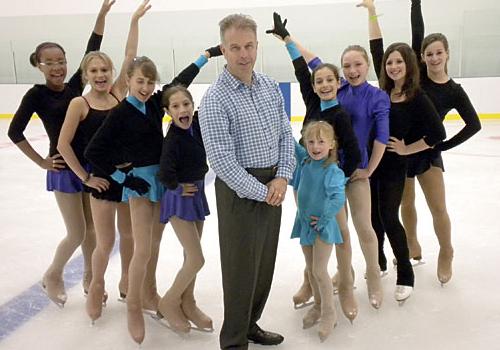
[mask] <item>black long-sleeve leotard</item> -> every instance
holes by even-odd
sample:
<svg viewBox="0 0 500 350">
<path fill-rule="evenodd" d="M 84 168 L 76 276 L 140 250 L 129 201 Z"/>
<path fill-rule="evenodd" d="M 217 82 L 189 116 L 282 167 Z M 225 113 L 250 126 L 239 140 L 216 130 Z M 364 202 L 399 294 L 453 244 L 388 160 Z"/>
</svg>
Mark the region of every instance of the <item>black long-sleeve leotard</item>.
<svg viewBox="0 0 500 350">
<path fill-rule="evenodd" d="M 191 183 L 203 179 L 208 170 L 206 155 L 198 120 L 198 111 L 194 114 L 191 128 L 192 132 L 179 128 L 172 122 L 163 143 L 160 165 L 159 179 L 168 189 L 173 190 L 177 188 L 180 183 Z"/>
<path fill-rule="evenodd" d="M 438 143 L 446 137 L 445 129 L 439 116 L 431 101 L 423 91 L 419 91 L 413 99 L 397 103 L 391 102 L 391 108 L 389 118 L 389 124 L 390 136 L 400 139 L 404 139 L 405 144 L 411 144 L 423 138 L 427 145 L 432 146 Z M 406 177 L 407 163 L 407 157 L 386 150 L 380 163 L 373 176 L 383 176 L 389 179 L 397 180 L 401 180 Z M 378 39 L 370 40 L 370 48 L 372 56 L 374 59 L 374 67 L 379 73 L 381 68 L 383 53 L 383 39 Z"/>
<path fill-rule="evenodd" d="M 193 62 L 175 77 L 171 83 L 164 85 L 162 89 L 155 92 L 146 103 L 146 116 L 125 99 L 113 109 L 89 143 L 85 151 L 85 157 L 93 167 L 97 168 L 109 175 L 115 171 L 115 159 L 125 158 L 125 162 L 131 162 L 133 167 L 140 167 L 159 164 L 163 140 L 162 120 L 164 115 L 162 100 L 163 92 L 171 86 L 176 85 L 181 85 L 188 87 L 199 73 L 199 69 Z"/>
<path fill-rule="evenodd" d="M 340 165 L 346 176 L 350 177 L 361 161 L 361 156 L 357 139 L 351 124 L 351 120 L 349 115 L 340 105 L 321 111 L 321 101 L 313 89 L 311 83 L 311 75 L 306 62 L 302 56 L 293 61 L 294 68 L 296 77 L 299 83 L 301 92 L 306 108 L 306 112 L 303 127 L 313 120 L 321 120 L 328 121 L 334 128 L 338 143 L 339 152 Z"/>
<path fill-rule="evenodd" d="M 82 73 L 79 68 L 64 86 L 63 91 L 56 91 L 52 90 L 44 84 L 36 84 L 25 94 L 19 107 L 15 114 L 9 127 L 8 134 L 9 138 L 16 144 L 25 140 L 24 132 L 33 114 L 36 113 L 41 120 L 47 133 L 50 142 L 49 155 L 52 156 L 58 153 L 57 148 L 57 143 L 70 101 L 74 98 L 82 94 L 84 87 L 84 83 L 82 80 Z M 78 159 L 82 161 L 84 143 L 80 134 L 76 133 L 72 142 L 72 146 Z M 85 53 L 92 51 L 98 51 L 103 37 L 93 32 L 89 39 Z"/>
<path fill-rule="evenodd" d="M 445 83 L 436 83 L 429 78 L 427 74 L 427 65 L 421 61 L 419 66 L 421 74 L 421 85 L 423 89 L 431 99 L 442 121 L 450 110 L 456 109 L 458 113 L 466 125 L 456 134 L 452 137 L 436 145 L 434 150 L 445 151 L 459 145 L 471 137 L 481 129 L 481 124 L 478 116 L 467 94 L 460 85 L 455 82 L 451 78 Z M 412 47 L 420 62 L 421 54 L 421 47 L 424 37 L 425 28 L 422 13 L 420 0 L 412 0 L 411 9 Z"/>
</svg>

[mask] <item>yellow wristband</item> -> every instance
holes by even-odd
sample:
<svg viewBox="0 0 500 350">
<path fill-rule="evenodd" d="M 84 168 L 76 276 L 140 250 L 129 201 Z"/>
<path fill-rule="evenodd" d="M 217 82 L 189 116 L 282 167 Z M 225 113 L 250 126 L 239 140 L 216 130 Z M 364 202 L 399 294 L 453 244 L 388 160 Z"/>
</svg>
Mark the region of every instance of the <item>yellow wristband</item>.
<svg viewBox="0 0 500 350">
<path fill-rule="evenodd" d="M 383 15 L 381 14 L 375 14 L 377 15 L 373 15 L 369 16 L 369 20 L 372 21 L 377 20 L 378 17 Z"/>
</svg>

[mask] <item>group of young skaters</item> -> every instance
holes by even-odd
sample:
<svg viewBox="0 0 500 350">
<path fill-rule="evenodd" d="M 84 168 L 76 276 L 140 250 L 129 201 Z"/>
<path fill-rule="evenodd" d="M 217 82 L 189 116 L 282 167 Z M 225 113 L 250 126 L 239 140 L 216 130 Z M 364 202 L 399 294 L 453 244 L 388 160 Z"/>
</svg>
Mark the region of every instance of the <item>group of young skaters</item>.
<svg viewBox="0 0 500 350">
<path fill-rule="evenodd" d="M 107 299 L 104 276 L 115 239 L 115 218 L 120 236 L 121 278 L 118 286 L 121 300 L 127 303 L 128 329 L 134 341 L 141 344 L 145 336 L 144 311 L 152 313 L 176 332 L 187 333 L 190 329 L 213 330 L 212 320 L 197 307 L 194 295 L 196 275 L 204 263 L 201 241 L 204 220 L 209 211 L 204 191 L 204 179 L 208 166 L 200 125 L 188 87 L 209 59 L 224 54 L 224 45 L 209 48 L 160 90 L 154 91 L 159 78 L 155 64 L 145 56 L 137 57 L 139 21 L 152 6 L 145 0 L 132 15 L 123 61 L 117 78 L 113 81 L 114 64 L 100 48 L 106 17 L 115 0 L 104 0 L 79 69 L 66 84 L 67 65 L 64 49 L 56 43 L 47 42 L 39 44 L 29 61 L 44 74 L 46 84 L 37 84 L 26 93 L 8 131 L 10 138 L 28 158 L 47 171 L 47 190 L 53 191 L 66 226 L 67 235 L 58 246 L 51 264 L 42 278 L 42 287 L 52 301 L 62 307 L 67 300 L 62 273 L 65 265 L 76 249 L 81 245 L 84 259 L 83 293 L 87 295 L 86 310 L 92 322 L 100 318 Z M 432 214 L 435 231 L 440 247 L 437 269 L 438 280 L 444 285 L 451 279 L 453 252 L 450 223 L 446 208 L 441 152 L 463 143 L 481 128 L 477 114 L 463 89 L 448 76 L 449 46 L 444 34 L 431 34 L 425 37 L 420 0 L 411 0 L 412 47 L 404 43 L 393 43 L 384 51 L 374 0 L 365 0 L 357 6 L 367 8 L 371 54 L 380 89 L 367 83 L 370 62 L 366 49 L 357 45 L 348 46 L 341 55 L 342 79 L 336 66 L 322 61 L 291 36 L 279 14 L 274 14 L 274 28 L 267 31 L 283 41 L 290 55 L 306 108 L 301 140 L 295 144 L 296 166 L 292 182 L 298 210 L 291 237 L 299 237 L 306 263 L 303 284 L 293 298 L 296 307 L 304 305 L 314 296 L 314 304 L 303 317 L 303 328 L 309 328 L 319 323 L 319 337 L 323 341 L 331 334 L 337 322 L 333 293 L 338 293 L 343 314 L 352 322 L 358 316 L 358 306 L 354 294 L 354 277 L 346 198 L 366 263 L 365 273 L 369 302 L 377 310 L 384 300 L 381 279 L 387 272 L 387 260 L 383 252 L 384 235 L 388 237 L 395 256 L 397 279 L 394 295 L 398 302 L 410 297 L 414 285 L 413 262 L 422 262 L 422 252 L 416 235 L 415 176 L 419 181 Z M 156 287 L 156 268 L 163 229 L 169 221 L 184 249 L 184 262 L 169 290 L 161 298 Z M 34 112 L 40 117 L 50 140 L 49 155 L 44 158 L 30 144 L 23 133 Z M 450 109 L 456 109 L 466 124 L 461 131 L 447 140 L 442 121 Z M 337 273 L 331 279 L 327 267 L 334 244 L 337 258 Z M 172 118 L 167 135 L 163 135 L 162 120 L 166 111 Z M 90 90 L 82 96 L 85 84 L 90 84 Z M 398 220 L 401 205 L 403 224 Z"/>
</svg>

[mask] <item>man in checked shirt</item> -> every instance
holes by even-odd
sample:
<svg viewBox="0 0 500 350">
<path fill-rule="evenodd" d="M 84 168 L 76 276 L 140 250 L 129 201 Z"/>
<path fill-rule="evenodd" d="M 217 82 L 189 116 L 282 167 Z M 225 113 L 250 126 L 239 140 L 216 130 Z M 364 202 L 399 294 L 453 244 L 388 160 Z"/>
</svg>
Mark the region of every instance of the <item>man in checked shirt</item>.
<svg viewBox="0 0 500 350">
<path fill-rule="evenodd" d="M 224 298 L 224 321 L 220 335 L 220 349 L 247 349 L 249 341 L 264 345 L 277 345 L 283 341 L 283 336 L 262 330 L 256 323 L 260 318 L 270 291 L 274 270 L 281 218 L 281 205 L 285 197 L 288 181 L 292 176 L 295 165 L 293 136 L 289 121 L 285 112 L 283 98 L 276 82 L 265 75 L 253 71 L 257 55 L 257 25 L 253 19 L 245 15 L 235 14 L 226 17 L 220 21 L 221 48 L 227 63 L 224 70 L 206 93 L 200 105 L 199 116 L 202 134 L 209 162 L 217 177 L 215 184 L 218 216 L 219 238 Z"/>
</svg>

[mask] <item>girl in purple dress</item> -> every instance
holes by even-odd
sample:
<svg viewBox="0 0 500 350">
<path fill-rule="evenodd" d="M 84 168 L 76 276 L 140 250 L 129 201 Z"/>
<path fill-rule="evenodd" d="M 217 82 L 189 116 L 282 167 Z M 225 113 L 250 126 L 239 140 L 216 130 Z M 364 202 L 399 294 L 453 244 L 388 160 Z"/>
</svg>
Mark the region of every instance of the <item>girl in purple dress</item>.
<svg viewBox="0 0 500 350">
<path fill-rule="evenodd" d="M 92 277 L 91 258 L 95 245 L 95 235 L 88 194 L 84 190 L 81 179 L 68 167 L 56 148 L 60 131 L 69 105 L 72 99 L 82 94 L 84 86 L 81 68 L 66 83 L 67 65 L 65 50 L 58 43 L 45 42 L 38 45 L 35 51 L 30 57 L 30 63 L 42 72 L 46 83 L 34 85 L 25 95 L 9 127 L 8 136 L 24 154 L 38 166 L 47 171 L 47 190 L 53 192 L 65 224 L 66 234 L 57 247 L 53 260 L 42 278 L 42 286 L 51 301 L 62 308 L 67 300 L 63 277 L 64 267 L 77 248 L 81 245 L 84 261 L 83 289 L 87 291 Z M 50 144 L 48 157 L 44 157 L 37 152 L 26 138 L 23 133 L 35 112 L 41 120 L 48 135 Z M 105 18 L 115 1 L 104 0 L 87 46 L 86 53 L 99 50 L 105 25 Z M 83 141 L 81 135 L 76 135 L 72 145 L 78 157 L 83 158 Z"/>
<path fill-rule="evenodd" d="M 159 302 L 158 311 L 158 316 L 165 319 L 169 326 L 176 331 L 187 333 L 190 329 L 190 320 L 198 329 L 207 330 L 213 330 L 212 320 L 197 307 L 194 297 L 194 288 L 196 275 L 205 263 L 200 242 L 205 216 L 210 214 L 204 190 L 204 177 L 208 170 L 205 151 L 199 126 L 197 112 L 193 113 L 194 105 L 192 96 L 186 87 L 179 85 L 171 87 L 164 92 L 163 103 L 167 113 L 172 117 L 172 122 L 164 140 L 160 163 L 159 179 L 165 185 L 166 189 L 161 202 L 160 213 L 160 222 L 165 223 L 170 222 L 184 250 L 184 263 L 170 288 Z"/>
</svg>

